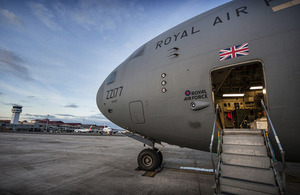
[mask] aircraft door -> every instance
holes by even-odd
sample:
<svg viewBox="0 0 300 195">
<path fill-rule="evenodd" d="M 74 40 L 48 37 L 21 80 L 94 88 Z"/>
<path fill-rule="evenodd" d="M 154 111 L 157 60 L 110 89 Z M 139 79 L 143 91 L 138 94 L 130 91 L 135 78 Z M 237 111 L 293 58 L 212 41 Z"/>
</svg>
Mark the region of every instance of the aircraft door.
<svg viewBox="0 0 300 195">
<path fill-rule="evenodd" d="M 214 69 L 211 71 L 212 93 L 214 104 L 218 104 L 220 109 L 218 128 L 247 128 L 256 129 L 258 124 L 265 124 L 263 129 L 267 129 L 267 122 L 260 101 L 262 98 L 266 103 L 266 82 L 263 65 L 261 61 L 253 61 L 231 65 Z"/>
<path fill-rule="evenodd" d="M 144 124 L 145 122 L 144 112 L 143 105 L 142 101 L 132 101 L 134 102 L 130 102 L 129 105 L 130 114 L 132 122 L 136 124 Z"/>
</svg>

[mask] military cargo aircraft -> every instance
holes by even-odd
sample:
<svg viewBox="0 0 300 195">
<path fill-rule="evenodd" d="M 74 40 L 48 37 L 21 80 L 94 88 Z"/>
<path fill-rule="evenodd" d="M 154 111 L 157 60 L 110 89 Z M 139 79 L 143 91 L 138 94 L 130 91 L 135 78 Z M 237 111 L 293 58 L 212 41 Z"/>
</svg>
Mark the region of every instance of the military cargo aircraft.
<svg viewBox="0 0 300 195">
<path fill-rule="evenodd" d="M 150 142 L 150 148 L 142 151 L 138 157 L 139 167 L 145 170 L 153 170 L 162 162 L 162 153 L 153 146 L 162 142 L 184 147 L 207 151 L 210 142 L 217 104 L 219 105 L 220 112 L 217 124 L 218 128 L 251 128 L 257 120 L 262 122 L 261 128 L 265 128 L 264 121 L 265 116 L 260 100 L 264 101 L 269 112 L 281 143 L 286 151 L 286 158 L 290 161 L 299 161 L 299 135 L 300 87 L 300 65 L 299 61 L 300 51 L 298 47 L 300 43 L 300 6 L 298 0 L 289 2 L 280 0 L 236 0 L 223 5 L 201 14 L 170 29 L 141 46 L 112 72 L 105 80 L 98 91 L 96 100 L 99 110 L 112 122 L 133 133 L 138 134 Z"/>
</svg>

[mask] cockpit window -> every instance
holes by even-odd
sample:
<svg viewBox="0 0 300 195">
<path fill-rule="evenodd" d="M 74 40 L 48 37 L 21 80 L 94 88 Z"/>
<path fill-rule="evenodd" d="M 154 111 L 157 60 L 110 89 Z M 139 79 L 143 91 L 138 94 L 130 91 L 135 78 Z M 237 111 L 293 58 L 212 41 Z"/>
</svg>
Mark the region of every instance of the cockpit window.
<svg viewBox="0 0 300 195">
<path fill-rule="evenodd" d="M 130 56 L 128 59 L 129 60 L 133 59 L 144 54 L 145 46 L 144 44 L 143 46 L 142 46 L 138 49 L 131 55 Z"/>
<path fill-rule="evenodd" d="M 112 72 L 108 77 L 107 80 L 107 85 L 113 83 L 115 81 L 117 73 L 117 71 Z"/>
</svg>

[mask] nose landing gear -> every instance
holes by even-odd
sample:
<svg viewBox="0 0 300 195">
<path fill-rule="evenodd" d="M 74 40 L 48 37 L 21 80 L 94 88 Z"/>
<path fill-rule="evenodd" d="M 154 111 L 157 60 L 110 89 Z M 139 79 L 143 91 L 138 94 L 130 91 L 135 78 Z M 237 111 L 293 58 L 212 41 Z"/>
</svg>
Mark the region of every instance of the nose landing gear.
<svg viewBox="0 0 300 195">
<path fill-rule="evenodd" d="M 139 153 L 137 161 L 140 169 L 147 171 L 153 171 L 161 166 L 163 159 L 162 153 L 156 148 L 152 149 L 145 149 L 143 150 Z"/>
<path fill-rule="evenodd" d="M 159 144 L 164 147 L 160 142 L 147 138 L 140 136 L 128 131 L 124 132 L 126 133 L 122 133 L 125 135 L 136 140 L 141 142 L 145 145 L 147 145 L 151 148 L 142 150 L 139 154 L 137 160 L 139 166 L 137 170 L 152 171 L 162 167 L 163 157 L 161 151 L 154 147 L 155 143 Z"/>
</svg>

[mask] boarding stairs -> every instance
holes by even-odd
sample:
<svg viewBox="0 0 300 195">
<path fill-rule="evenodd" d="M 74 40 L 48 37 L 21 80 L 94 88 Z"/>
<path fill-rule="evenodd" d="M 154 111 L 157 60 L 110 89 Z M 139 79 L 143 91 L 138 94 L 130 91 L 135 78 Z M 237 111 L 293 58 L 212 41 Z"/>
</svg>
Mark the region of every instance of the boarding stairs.
<svg viewBox="0 0 300 195">
<path fill-rule="evenodd" d="M 216 169 L 213 159 L 212 160 L 215 172 L 215 179 L 216 183 L 214 187 L 215 191 L 215 194 L 254 194 L 260 195 L 261 194 L 285 194 L 285 185 L 284 166 L 285 168 L 284 154 L 278 138 L 275 131 L 275 139 L 278 141 L 280 150 L 282 155 L 281 171 L 279 168 L 279 163 L 276 159 L 267 131 L 258 129 L 224 129 L 218 131 L 218 144 L 217 148 L 218 162 Z M 212 141 L 211 143 L 210 149 L 212 152 Z"/>
</svg>

